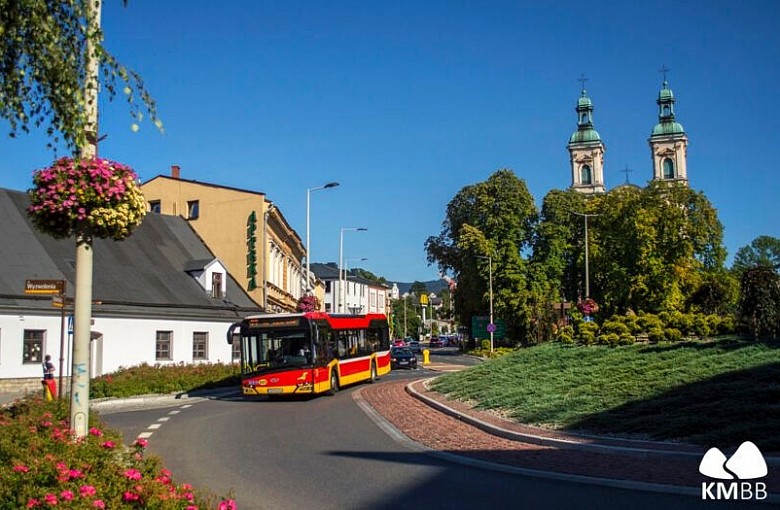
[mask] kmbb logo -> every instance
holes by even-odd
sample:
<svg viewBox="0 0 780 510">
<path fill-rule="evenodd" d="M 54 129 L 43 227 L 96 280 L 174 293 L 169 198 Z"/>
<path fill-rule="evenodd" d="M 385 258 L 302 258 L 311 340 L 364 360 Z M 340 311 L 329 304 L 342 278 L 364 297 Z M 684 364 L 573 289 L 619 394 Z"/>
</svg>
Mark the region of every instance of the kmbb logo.
<svg viewBox="0 0 780 510">
<path fill-rule="evenodd" d="M 763 500 L 767 498 L 766 484 L 762 482 L 748 482 L 743 480 L 752 480 L 765 477 L 768 471 L 765 459 L 756 445 L 749 441 L 745 441 L 729 459 L 717 448 L 712 448 L 708 450 L 702 459 L 699 468 L 700 473 L 708 477 L 723 480 L 741 480 L 737 482 L 702 482 L 702 499 L 723 500 Z"/>
</svg>

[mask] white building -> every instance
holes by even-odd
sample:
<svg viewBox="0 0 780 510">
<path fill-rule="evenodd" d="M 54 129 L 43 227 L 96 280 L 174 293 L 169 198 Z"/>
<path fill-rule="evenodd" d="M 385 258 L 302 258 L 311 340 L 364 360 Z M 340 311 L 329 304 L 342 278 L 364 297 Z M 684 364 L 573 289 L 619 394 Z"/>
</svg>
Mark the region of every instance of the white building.
<svg viewBox="0 0 780 510">
<path fill-rule="evenodd" d="M 331 313 L 362 314 L 369 313 L 375 313 L 388 314 L 388 301 L 389 287 L 366 279 L 351 271 L 347 271 L 344 285 L 340 286 L 338 265 L 334 263 L 323 264 L 319 263 L 311 264 L 311 269 L 315 276 L 325 284 L 324 304 L 324 311 Z"/>
<path fill-rule="evenodd" d="M 187 223 L 180 217 L 150 214 L 128 239 L 120 242 L 96 239 L 93 245 L 93 317 L 90 370 L 93 377 L 132 365 L 212 362 L 232 362 L 237 356 L 225 339 L 229 325 L 259 309 Z M 25 210 L 29 202 L 26 193 L 0 189 L 0 254 L 5 267 L 0 280 L 0 388 L 40 388 L 43 356 L 50 354 L 59 375 L 70 375 L 69 307 L 55 308 L 51 294 L 30 293 L 27 281 L 64 282 L 65 303 L 72 299 L 75 282 L 75 240 L 55 240 L 32 227 Z"/>
</svg>

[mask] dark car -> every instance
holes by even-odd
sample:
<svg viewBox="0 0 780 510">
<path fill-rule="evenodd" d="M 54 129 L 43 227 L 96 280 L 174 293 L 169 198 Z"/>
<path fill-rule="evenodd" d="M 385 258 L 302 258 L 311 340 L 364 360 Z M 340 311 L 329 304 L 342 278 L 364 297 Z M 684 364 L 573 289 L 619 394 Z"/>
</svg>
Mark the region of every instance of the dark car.
<svg viewBox="0 0 780 510">
<path fill-rule="evenodd" d="M 417 353 L 421 352 L 421 346 L 419 341 L 415 340 L 411 340 L 409 341 L 408 342 L 408 347 L 412 352 Z"/>
<path fill-rule="evenodd" d="M 412 369 L 417 368 L 417 357 L 408 347 L 392 347 L 390 352 L 391 358 L 391 368 L 408 368 Z"/>
<path fill-rule="evenodd" d="M 431 348 L 438 347 L 442 347 L 442 343 L 440 338 L 437 336 L 432 336 L 429 342 L 429 347 Z"/>
</svg>

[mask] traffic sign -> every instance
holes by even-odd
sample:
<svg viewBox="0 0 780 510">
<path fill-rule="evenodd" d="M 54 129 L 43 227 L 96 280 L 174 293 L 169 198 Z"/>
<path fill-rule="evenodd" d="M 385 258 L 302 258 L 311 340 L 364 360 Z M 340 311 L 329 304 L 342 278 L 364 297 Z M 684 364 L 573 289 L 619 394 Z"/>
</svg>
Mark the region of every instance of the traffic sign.
<svg viewBox="0 0 780 510">
<path fill-rule="evenodd" d="M 25 294 L 51 295 L 62 294 L 64 293 L 65 284 L 65 280 L 25 280 Z"/>
<path fill-rule="evenodd" d="M 491 323 L 487 325 L 487 328 L 486 328 L 489 333 L 494 333 L 496 330 L 497 329 L 496 324 L 492 323 Z"/>
</svg>

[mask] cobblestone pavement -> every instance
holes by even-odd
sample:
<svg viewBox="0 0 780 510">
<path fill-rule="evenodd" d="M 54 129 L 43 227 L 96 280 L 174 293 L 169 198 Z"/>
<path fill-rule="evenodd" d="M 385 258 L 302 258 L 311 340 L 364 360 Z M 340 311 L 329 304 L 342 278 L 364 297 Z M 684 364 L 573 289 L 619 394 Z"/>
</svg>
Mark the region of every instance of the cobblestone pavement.
<svg viewBox="0 0 780 510">
<path fill-rule="evenodd" d="M 477 410 L 461 402 L 450 401 L 426 388 L 425 381 L 420 380 L 411 384 L 407 381 L 395 381 L 363 387 L 358 396 L 399 431 L 413 441 L 431 449 L 505 465 L 546 472 L 630 483 L 672 486 L 682 491 L 700 490 L 701 482 L 709 481 L 698 472 L 698 466 L 705 449 L 697 446 L 668 443 L 625 440 L 566 434 L 523 425 L 502 418 L 494 413 Z M 763 479 L 770 493 L 776 494 L 780 484 L 780 470 L 770 465 L 770 475 Z"/>
</svg>

